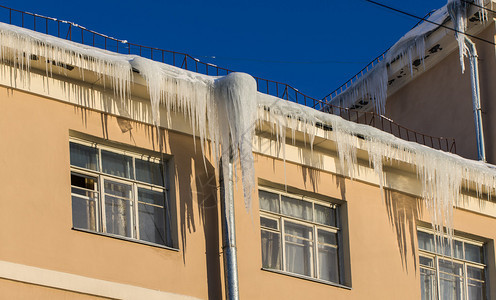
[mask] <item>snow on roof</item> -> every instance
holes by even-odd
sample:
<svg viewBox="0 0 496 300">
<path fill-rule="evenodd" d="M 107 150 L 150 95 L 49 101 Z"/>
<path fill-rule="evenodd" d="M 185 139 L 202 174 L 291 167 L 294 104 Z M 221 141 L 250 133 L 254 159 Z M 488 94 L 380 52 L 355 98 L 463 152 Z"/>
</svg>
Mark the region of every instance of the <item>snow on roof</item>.
<svg viewBox="0 0 496 300">
<path fill-rule="evenodd" d="M 153 122 L 158 126 L 161 117 L 169 117 L 172 110 L 184 113 L 202 144 L 202 152 L 207 147 L 206 138 L 210 139 L 215 159 L 223 161 L 223 172 L 225 177 L 231 148 L 235 158 L 241 164 L 246 208 L 251 207 L 251 193 L 255 185 L 255 178 L 252 145 L 255 125 L 265 121 L 274 123 L 278 140 L 284 148 L 286 137 L 286 128 L 305 131 L 312 148 L 317 124 L 325 124 L 332 127 L 332 133 L 328 133 L 327 138 L 335 140 L 342 169 L 353 170 L 356 164 L 356 150 L 362 139 L 369 155 L 369 161 L 381 179 L 382 186 L 383 162 L 393 159 L 403 161 L 415 166 L 419 178 L 423 186 L 423 197 L 427 202 L 435 228 L 440 232 L 445 225 L 452 231 L 453 206 L 461 201 L 462 184 L 468 185 L 469 180 L 474 182 L 478 192 L 491 194 L 496 184 L 496 168 L 490 165 L 462 158 L 452 154 L 432 149 L 416 143 L 404 141 L 370 126 L 353 123 L 336 116 L 278 98 L 256 92 L 256 81 L 245 73 L 232 73 L 223 77 L 216 77 L 199 74 L 137 56 L 114 53 L 9 25 L 0 23 L 0 56 L 4 62 L 18 60 L 14 65 L 18 74 L 0 74 L 0 76 L 23 76 L 24 84 L 29 85 L 29 58 L 35 55 L 45 59 L 47 70 L 51 68 L 50 60 L 72 65 L 95 72 L 109 79 L 117 97 L 123 100 L 129 98 L 134 68 L 144 77 L 150 96 Z M 422 45 L 423 36 L 433 30 L 433 26 L 424 26 L 405 36 L 404 45 Z M 411 57 L 413 50 L 405 50 L 407 46 L 398 45 L 395 57 Z M 445 7 L 439 13 L 432 16 L 434 21 L 446 19 Z M 166 116 L 160 116 L 159 106 L 166 107 Z M 52 76 L 48 70 L 46 76 Z M 307 126 L 298 127 L 302 123 Z"/>
<path fill-rule="evenodd" d="M 443 24 L 449 17 L 447 6 L 445 5 L 430 15 L 427 20 L 419 24 L 408 32 L 393 45 L 387 52 L 383 60 L 376 64 L 373 68 L 363 75 L 348 88 L 336 97 L 331 100 L 331 104 L 343 107 L 351 107 L 361 99 L 371 99 L 374 104 L 374 108 L 377 113 L 382 114 L 385 112 L 385 107 L 387 95 L 388 79 L 388 66 L 394 61 L 399 60 L 402 65 L 408 65 L 411 72 L 413 75 L 413 61 L 419 56 L 422 63 L 425 52 L 425 38 L 440 26 L 435 24 Z"/>
</svg>

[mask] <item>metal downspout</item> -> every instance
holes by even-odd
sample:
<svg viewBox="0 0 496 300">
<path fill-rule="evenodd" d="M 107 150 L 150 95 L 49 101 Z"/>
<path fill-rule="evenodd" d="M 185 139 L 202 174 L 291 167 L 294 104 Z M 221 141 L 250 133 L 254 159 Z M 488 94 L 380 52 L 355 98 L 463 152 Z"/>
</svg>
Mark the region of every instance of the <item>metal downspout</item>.
<svg viewBox="0 0 496 300">
<path fill-rule="evenodd" d="M 486 158 L 484 136 L 483 129 L 481 112 L 480 93 L 479 77 L 478 68 L 478 58 L 476 49 L 475 45 L 469 38 L 465 36 L 465 43 L 467 47 L 469 55 L 471 77 L 472 93 L 473 108 L 475 124 L 476 131 L 478 160 L 481 161 L 486 162 Z"/>
<path fill-rule="evenodd" d="M 230 149 L 228 167 L 228 178 L 224 178 L 223 173 L 225 172 L 220 172 L 221 176 L 220 180 L 221 194 L 221 216 L 223 239 L 224 264 L 226 288 L 226 299 L 233 300 L 239 300 L 239 289 L 237 263 L 236 237 L 235 232 L 234 198 L 233 189 L 234 182 L 233 177 L 233 160 L 232 149 Z M 221 163 L 221 170 L 226 167 Z M 224 180 L 228 180 L 227 184 L 225 184 Z"/>
</svg>

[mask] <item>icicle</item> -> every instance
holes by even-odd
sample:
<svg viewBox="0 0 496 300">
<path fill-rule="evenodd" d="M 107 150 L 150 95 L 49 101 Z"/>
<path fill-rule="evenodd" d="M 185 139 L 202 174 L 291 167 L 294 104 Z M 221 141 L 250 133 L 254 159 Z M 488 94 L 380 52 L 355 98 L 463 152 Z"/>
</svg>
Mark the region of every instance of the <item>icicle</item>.
<svg viewBox="0 0 496 300">
<path fill-rule="evenodd" d="M 425 37 L 439 26 L 434 24 L 442 24 L 448 16 L 446 5 L 432 14 L 428 19 L 431 22 L 424 22 L 411 30 L 389 49 L 384 58 L 371 67 L 372 69 L 368 71 L 355 81 L 344 91 L 332 100 L 332 104 L 344 107 L 351 107 L 361 99 L 373 102 L 375 111 L 380 114 L 384 114 L 387 95 L 388 77 L 388 68 L 390 64 L 397 60 L 403 65 L 408 65 L 412 77 L 414 69 L 413 63 L 415 58 L 419 59 L 423 66 L 425 51 Z"/>
<path fill-rule="evenodd" d="M 251 193 L 255 184 L 252 150 L 252 140 L 255 124 L 265 122 L 272 124 L 285 161 L 286 129 L 290 130 L 293 140 L 297 129 L 309 136 L 310 147 L 313 147 L 317 123 L 332 127 L 332 133 L 326 133 L 326 137 L 334 138 L 337 145 L 341 169 L 349 171 L 351 177 L 357 164 L 356 153 L 358 145 L 362 144 L 356 136 L 363 138 L 369 154 L 369 159 L 383 186 L 382 167 L 384 159 L 403 161 L 415 166 L 422 186 L 422 196 L 432 216 L 434 227 L 439 233 L 446 227 L 449 236 L 453 231 L 453 206 L 461 201 L 461 188 L 463 184 L 475 184 L 478 196 L 486 192 L 490 198 L 496 184 L 496 167 L 490 165 L 461 158 L 454 155 L 402 140 L 369 126 L 348 122 L 337 116 L 323 113 L 288 101 L 256 92 L 256 82 L 247 74 L 233 73 L 221 78 L 202 75 L 134 56 L 116 54 L 0 23 L 0 57 L 4 63 L 11 63 L 13 74 L 0 74 L 29 87 L 30 59 L 35 56 L 46 60 L 46 66 L 51 77 L 54 63 L 70 65 L 99 74 L 105 80 L 109 80 L 116 95 L 123 100 L 127 98 L 132 80 L 132 68 L 136 69 L 145 79 L 150 96 L 153 124 L 158 125 L 162 123 L 160 108 L 164 107 L 168 118 L 172 111 L 183 114 L 189 120 L 195 135 L 199 136 L 203 152 L 209 138 L 216 165 L 220 159 L 225 160 L 231 148 L 242 169 L 242 179 L 246 208 L 251 207 Z M 387 78 L 387 65 L 376 67 L 373 77 L 362 77 L 362 87 L 355 88 L 353 93 L 360 96 L 373 94 L 375 99 L 385 98 L 384 82 Z M 411 59 L 424 51 L 424 40 L 419 33 L 411 36 L 402 46 L 398 45 L 385 60 L 398 59 Z M 437 21 L 444 18 L 443 10 L 432 15 Z"/>
<path fill-rule="evenodd" d="M 496 167 L 491 165 L 462 158 L 452 154 L 430 148 L 416 143 L 404 141 L 392 135 L 366 125 L 346 121 L 338 116 L 324 113 L 283 100 L 277 100 L 270 96 L 259 96 L 259 118 L 268 122 L 285 123 L 284 119 L 296 119 L 305 126 L 313 126 L 317 123 L 330 125 L 337 145 L 339 158 L 343 175 L 353 176 L 353 169 L 356 165 L 356 149 L 360 143 L 357 136 L 363 137 L 369 156 L 369 161 L 378 175 L 381 189 L 384 183 L 383 170 L 383 159 L 403 161 L 415 166 L 418 177 L 422 185 L 422 197 L 431 216 L 433 226 L 438 236 L 443 236 L 445 227 L 449 244 L 453 233 L 453 207 L 461 203 L 462 197 L 462 184 L 475 183 L 478 196 L 486 192 L 489 201 L 496 185 Z M 346 173 L 346 169 L 351 173 Z"/>
<path fill-rule="evenodd" d="M 464 59 L 467 55 L 467 47 L 465 44 L 465 32 L 467 28 L 467 3 L 459 0 L 449 0 L 447 5 L 449 13 L 454 25 L 454 29 L 456 30 L 455 37 L 458 43 L 459 52 L 459 56 L 462 73 L 464 73 L 465 69 Z"/>
<path fill-rule="evenodd" d="M 228 162 L 231 148 L 234 162 L 239 161 L 242 173 L 242 178 L 245 206 L 249 210 L 251 207 L 251 195 L 255 185 L 255 178 L 253 152 L 252 147 L 257 115 L 257 88 L 255 79 L 248 74 L 240 73 L 230 73 L 230 74 L 215 81 L 215 94 L 218 107 L 218 124 L 222 124 L 219 128 L 221 132 L 221 136 L 222 158 L 223 166 Z M 226 173 L 223 178 L 228 178 Z"/>
</svg>

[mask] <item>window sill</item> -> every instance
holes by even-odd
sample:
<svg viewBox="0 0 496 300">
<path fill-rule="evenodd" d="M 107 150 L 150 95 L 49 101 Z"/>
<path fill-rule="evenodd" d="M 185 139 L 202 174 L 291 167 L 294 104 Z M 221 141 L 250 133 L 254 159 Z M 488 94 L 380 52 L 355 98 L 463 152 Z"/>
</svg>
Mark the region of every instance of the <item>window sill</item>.
<svg viewBox="0 0 496 300">
<path fill-rule="evenodd" d="M 145 241 L 129 238 L 117 235 L 110 234 L 101 232 L 97 232 L 89 230 L 78 228 L 74 228 L 73 226 L 72 230 L 102 236 L 108 237 L 129 242 L 141 244 L 154 247 L 170 250 L 179 252 L 179 249 L 162 245 Z"/>
<path fill-rule="evenodd" d="M 274 273 L 288 276 L 297 278 L 314 282 L 332 286 L 349 290 L 353 290 L 352 289 L 351 287 L 323 280 L 302 275 L 297 274 L 279 270 L 264 268 L 261 270 L 266 271 Z"/>
</svg>

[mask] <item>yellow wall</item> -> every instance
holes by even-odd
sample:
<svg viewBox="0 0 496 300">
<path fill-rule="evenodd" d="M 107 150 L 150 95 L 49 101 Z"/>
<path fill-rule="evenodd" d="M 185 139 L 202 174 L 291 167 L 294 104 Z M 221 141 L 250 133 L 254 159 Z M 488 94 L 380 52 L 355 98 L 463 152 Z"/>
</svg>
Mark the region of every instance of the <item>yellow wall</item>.
<svg viewBox="0 0 496 300">
<path fill-rule="evenodd" d="M 3 187 L 0 196 L 0 260 L 48 270 L 204 299 L 221 299 L 223 295 L 223 271 L 219 224 L 219 198 L 213 162 L 207 158 L 208 175 L 204 168 L 199 143 L 195 152 L 192 136 L 170 131 L 163 132 L 167 154 L 173 155 L 171 162 L 174 172 L 173 199 L 177 206 L 178 251 L 170 250 L 73 230 L 71 213 L 69 145 L 70 130 L 134 147 L 157 151 L 158 145 L 153 127 L 132 121 L 133 131 L 122 134 L 115 117 L 31 94 L 1 87 L 0 92 L 0 181 Z M 403 193 L 387 191 L 382 197 L 378 185 L 348 178 L 263 155 L 258 153 L 255 157 L 256 173 L 259 183 L 270 182 L 342 201 L 344 242 L 343 249 L 348 258 L 345 269 L 351 289 L 339 287 L 262 270 L 258 205 L 256 193 L 251 211 L 245 211 L 240 181 L 235 192 L 240 292 L 243 299 L 420 299 L 420 287 L 415 240 L 417 219 L 428 219 L 425 210 L 417 198 Z M 496 219 L 462 210 L 456 210 L 455 229 L 494 240 Z M 34 294 L 53 299 L 73 296 L 67 291 L 0 279 L 0 288 L 9 296 Z M 494 258 L 494 249 L 490 254 Z"/>
<path fill-rule="evenodd" d="M 453 137 L 456 141 L 457 154 L 472 159 L 477 159 L 477 151 L 473 110 L 469 63 L 468 59 L 465 59 L 466 72 L 462 75 L 459 60 L 458 48 L 430 69 L 420 75 L 387 98 L 386 116 L 408 128 L 423 133 L 439 137 Z M 473 39 L 476 44 L 479 60 L 479 75 L 480 79 L 482 114 L 486 143 L 487 161 L 496 164 L 496 104 L 495 106 L 496 90 L 494 86 L 494 78 L 496 78 L 496 66 L 495 49 L 493 45 Z M 494 22 L 476 36 L 493 42 L 496 31 Z"/>
</svg>

